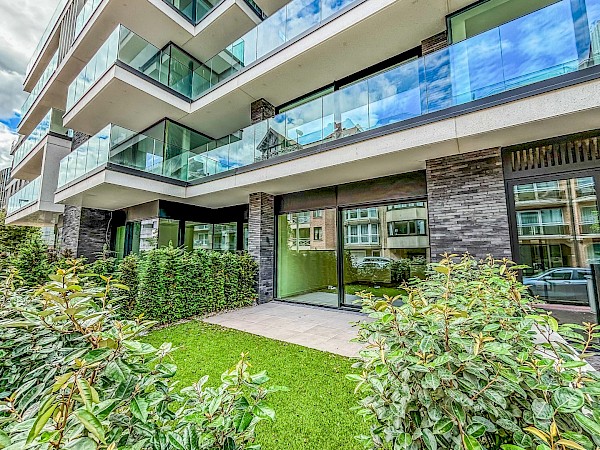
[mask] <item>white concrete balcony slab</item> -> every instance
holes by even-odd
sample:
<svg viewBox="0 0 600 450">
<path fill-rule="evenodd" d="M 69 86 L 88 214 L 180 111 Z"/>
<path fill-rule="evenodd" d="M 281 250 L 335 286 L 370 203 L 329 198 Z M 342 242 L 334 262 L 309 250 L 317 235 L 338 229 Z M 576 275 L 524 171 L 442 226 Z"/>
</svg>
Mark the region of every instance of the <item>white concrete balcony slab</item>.
<svg viewBox="0 0 600 450">
<path fill-rule="evenodd" d="M 44 139 L 46 143 L 36 154 L 35 158 L 41 158 L 42 172 L 38 177 L 32 180 L 8 199 L 6 223 L 11 225 L 34 226 L 44 226 L 58 223 L 58 217 L 64 210 L 64 205 L 55 204 L 54 195 L 57 186 L 59 162 L 70 152 L 70 145 L 66 146 L 55 143 L 52 135 Z"/>
<path fill-rule="evenodd" d="M 244 0 L 223 0 L 196 25 L 192 25 L 189 21 L 163 0 L 102 0 L 85 23 L 70 49 L 61 61 L 54 73 L 36 99 L 24 114 L 19 125 L 19 133 L 28 135 L 50 107 L 66 110 L 68 87 L 107 39 L 118 24 L 122 24 L 160 49 L 171 42 L 201 59 L 210 57 L 260 22 L 258 16 Z M 43 71 L 45 67 L 41 62 L 36 64 Z"/>
</svg>

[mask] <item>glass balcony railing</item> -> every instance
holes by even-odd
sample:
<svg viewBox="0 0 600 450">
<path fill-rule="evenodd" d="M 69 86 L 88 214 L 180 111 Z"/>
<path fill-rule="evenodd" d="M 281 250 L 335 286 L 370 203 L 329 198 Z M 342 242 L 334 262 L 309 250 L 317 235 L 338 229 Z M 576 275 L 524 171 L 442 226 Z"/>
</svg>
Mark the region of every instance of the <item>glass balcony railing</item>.
<svg viewBox="0 0 600 450">
<path fill-rule="evenodd" d="M 537 236 L 560 235 L 570 235 L 570 226 L 567 224 L 533 224 L 531 225 L 522 225 L 518 226 L 518 236 Z"/>
<path fill-rule="evenodd" d="M 75 33 L 74 35 L 76 39 L 81 32 L 83 28 L 87 23 L 102 1 L 103 0 L 88 0 L 84 5 L 84 6 L 79 13 L 76 19 L 75 26 Z"/>
<path fill-rule="evenodd" d="M 177 92 L 190 98 L 197 88 L 196 84 L 200 79 L 195 75 L 195 70 L 202 71 L 201 63 L 189 57 L 173 45 L 168 46 L 164 49 L 157 48 L 123 26 L 118 26 L 69 87 L 67 98 L 67 111 L 71 108 L 88 90 L 115 62 L 120 61 L 152 79 Z"/>
<path fill-rule="evenodd" d="M 24 117 L 40 94 L 56 70 L 58 65 L 58 50 L 52 58 L 48 65 L 45 69 L 40 78 L 30 93 L 22 106 L 21 111 L 21 119 Z"/>
<path fill-rule="evenodd" d="M 70 130 L 63 127 L 62 123 L 63 111 L 56 109 L 51 109 L 40 123 L 36 127 L 32 132 L 21 144 L 16 150 L 13 155 L 13 168 L 17 166 L 39 143 L 49 132 L 51 132 L 66 136 L 70 135 Z"/>
<path fill-rule="evenodd" d="M 10 197 L 7 204 L 7 213 L 11 214 L 29 205 L 38 201 L 40 197 L 41 177 L 38 177 L 26 185 Z"/>
<path fill-rule="evenodd" d="M 69 0 L 60 0 L 42 36 L 38 42 L 37 46 L 30 60 L 26 69 L 26 76 L 28 76 L 39 57 L 48 39 L 50 34 L 56 25 L 59 18 L 65 6 Z"/>
<path fill-rule="evenodd" d="M 117 61 L 124 63 L 192 100 L 196 99 L 213 86 L 236 73 L 242 68 L 256 60 L 327 18 L 355 0 L 322 0 L 316 1 L 294 0 L 215 56 L 203 63 L 188 57 L 185 53 L 172 45 L 160 50 L 120 24 L 70 86 L 67 102 L 68 111 L 104 73 Z"/>
<path fill-rule="evenodd" d="M 600 50 L 594 42 L 600 43 L 600 22 L 594 21 L 588 35 L 599 37 L 592 39 L 588 57 L 583 62 L 578 56 L 582 37 L 576 32 L 569 1 L 564 0 L 494 29 L 420 58 L 412 60 L 258 123 L 225 137 L 176 154 L 174 146 L 167 156 L 155 156 L 154 149 L 162 145 L 159 140 L 151 143 L 146 136 L 139 136 L 153 150 L 132 152 L 129 158 L 123 153 L 119 160 L 109 145 L 111 162 L 186 181 L 192 181 L 288 153 L 318 145 L 466 103 L 594 65 L 600 62 Z M 159 63 L 143 65 L 158 74 L 162 73 Z M 178 87 L 182 86 L 187 77 L 180 77 Z M 585 0 L 596 5 L 600 5 L 600 0 Z M 600 6 L 594 10 L 600 14 Z"/>
</svg>

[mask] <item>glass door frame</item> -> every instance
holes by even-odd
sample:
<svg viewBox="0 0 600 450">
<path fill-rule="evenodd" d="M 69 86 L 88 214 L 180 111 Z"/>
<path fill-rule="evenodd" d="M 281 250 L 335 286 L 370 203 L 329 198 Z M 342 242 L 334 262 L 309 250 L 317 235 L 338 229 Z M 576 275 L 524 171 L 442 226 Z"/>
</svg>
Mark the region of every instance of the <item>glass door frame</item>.
<svg viewBox="0 0 600 450">
<path fill-rule="evenodd" d="M 553 181 L 569 180 L 589 177 L 593 178 L 596 191 L 596 208 L 600 212 L 600 168 L 588 168 L 590 169 L 572 170 L 550 170 L 546 173 L 531 175 L 527 175 L 527 173 L 520 177 L 505 178 L 505 187 L 511 252 L 513 263 L 522 264 L 520 252 L 516 209 L 514 187 L 519 185 Z M 600 299 L 598 295 L 600 286 L 594 281 L 596 296 L 596 307 L 600 306 Z M 596 315 L 600 321 L 600 309 L 599 308 Z M 519 277 L 522 279 L 522 270 Z"/>
<path fill-rule="evenodd" d="M 353 305 L 345 304 L 344 261 L 344 244 L 343 211 L 350 209 L 363 209 L 385 207 L 399 204 L 408 203 L 425 202 L 427 205 L 427 237 L 430 239 L 428 197 L 420 195 L 416 197 L 410 197 L 385 201 L 364 202 L 332 206 L 314 207 L 311 209 L 281 212 L 274 214 L 274 248 L 275 252 L 273 260 L 273 299 L 284 302 L 314 306 L 316 305 L 299 302 L 293 302 L 278 297 L 278 281 L 279 223 L 278 216 L 285 214 L 297 214 L 303 212 L 311 212 L 315 210 L 330 210 L 335 209 L 336 216 L 336 240 L 335 251 L 336 257 L 338 306 L 318 305 L 324 308 L 360 311 L 361 307 L 358 305 Z"/>
</svg>

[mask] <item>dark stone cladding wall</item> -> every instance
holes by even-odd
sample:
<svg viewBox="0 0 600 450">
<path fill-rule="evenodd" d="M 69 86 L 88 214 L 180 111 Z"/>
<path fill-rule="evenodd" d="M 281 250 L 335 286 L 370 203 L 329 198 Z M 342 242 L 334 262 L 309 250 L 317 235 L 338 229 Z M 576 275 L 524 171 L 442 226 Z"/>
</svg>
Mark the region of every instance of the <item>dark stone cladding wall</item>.
<svg viewBox="0 0 600 450">
<path fill-rule="evenodd" d="M 449 45 L 448 40 L 448 35 L 446 30 L 431 37 L 426 39 L 421 42 L 421 47 L 422 55 L 426 55 L 442 49 Z"/>
<path fill-rule="evenodd" d="M 252 125 L 262 121 L 275 116 L 275 108 L 273 105 L 263 98 L 262 98 L 251 103 L 251 119 Z"/>
<path fill-rule="evenodd" d="M 249 221 L 248 228 L 249 232 L 248 241 L 249 254 L 256 260 L 259 266 L 257 285 L 259 296 L 258 303 L 265 303 L 273 300 L 274 294 L 274 272 L 275 250 L 275 200 L 274 196 L 264 193 L 254 193 L 249 196 Z"/>
<path fill-rule="evenodd" d="M 63 216 L 62 238 L 61 249 L 64 251 L 69 251 L 74 256 L 76 256 L 78 251 L 79 237 L 79 231 L 81 215 L 81 208 L 75 206 L 65 205 Z"/>
<path fill-rule="evenodd" d="M 73 135 L 71 151 L 75 150 L 88 140 L 91 136 L 84 133 L 78 131 L 74 131 Z"/>
<path fill-rule="evenodd" d="M 500 149 L 489 149 L 460 155 L 430 160 L 426 164 L 426 174 L 427 178 L 431 258 L 435 261 L 441 259 L 439 255 L 446 252 L 462 254 L 468 252 L 478 258 L 483 258 L 490 254 L 496 258 L 511 257 L 510 236 L 501 154 Z"/>
<path fill-rule="evenodd" d="M 112 212 L 72 206 L 66 206 L 63 218 L 62 245 L 62 249 L 70 251 L 74 255 L 78 257 L 84 257 L 90 262 L 96 260 L 103 250 L 104 245 L 110 243 L 110 233 L 106 234 L 109 227 Z"/>
</svg>

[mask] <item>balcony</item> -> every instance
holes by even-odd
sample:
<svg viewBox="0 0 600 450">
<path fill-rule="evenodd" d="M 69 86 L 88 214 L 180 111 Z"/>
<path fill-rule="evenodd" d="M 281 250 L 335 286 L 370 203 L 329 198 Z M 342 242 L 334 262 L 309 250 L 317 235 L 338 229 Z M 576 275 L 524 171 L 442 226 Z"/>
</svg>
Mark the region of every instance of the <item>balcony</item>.
<svg viewBox="0 0 600 450">
<path fill-rule="evenodd" d="M 23 119 L 29 112 L 32 106 L 42 93 L 48 82 L 58 67 L 58 51 L 56 51 L 41 75 L 39 79 L 21 107 L 21 123 L 18 125 L 21 126 Z"/>
<path fill-rule="evenodd" d="M 526 237 L 553 236 L 570 236 L 571 232 L 571 227 L 567 224 L 534 224 L 532 225 L 522 225 L 518 226 L 518 234 L 519 238 Z"/>
<path fill-rule="evenodd" d="M 41 177 L 38 177 L 23 187 L 9 198 L 7 206 L 7 215 L 10 216 L 16 212 L 30 205 L 35 202 L 38 202 L 40 197 Z"/>
<path fill-rule="evenodd" d="M 49 64 L 58 47 L 59 35 L 59 20 L 69 0 L 60 0 L 56 7 L 52 16 L 47 26 L 34 51 L 26 69 L 26 73 L 24 85 L 26 90 L 32 89 L 32 85 L 35 83 L 39 76 Z"/>
<path fill-rule="evenodd" d="M 19 133 L 28 134 L 47 111 L 38 106 L 65 109 L 68 87 L 77 75 L 107 39 L 115 28 L 121 22 L 134 32 L 143 33 L 158 49 L 172 41 L 187 51 L 204 58 L 209 58 L 230 42 L 261 21 L 252 8 L 245 0 L 223 0 L 195 26 L 186 19 L 164 0 L 129 0 L 125 1 L 103 0 L 89 0 L 79 14 L 73 27 L 77 27 L 74 41 L 62 59 L 58 62 L 58 66 L 41 95 L 30 98 L 24 110 L 30 110 L 28 114 L 23 115 L 19 127 Z M 41 60 L 35 66 L 40 66 Z"/>
<path fill-rule="evenodd" d="M 27 138 L 21 141 L 19 145 L 14 149 L 11 175 L 16 178 L 30 180 L 40 175 L 42 168 L 42 160 L 46 145 L 69 148 L 71 131 L 62 126 L 62 120 L 63 110 L 51 109 L 44 118 Z"/>
</svg>

